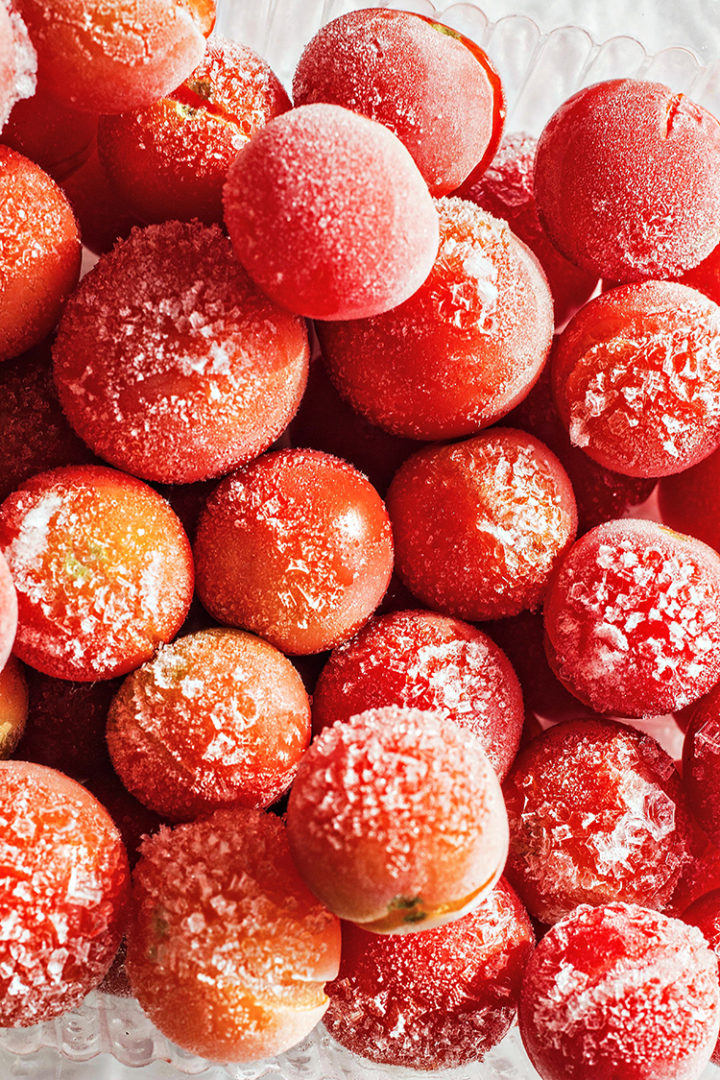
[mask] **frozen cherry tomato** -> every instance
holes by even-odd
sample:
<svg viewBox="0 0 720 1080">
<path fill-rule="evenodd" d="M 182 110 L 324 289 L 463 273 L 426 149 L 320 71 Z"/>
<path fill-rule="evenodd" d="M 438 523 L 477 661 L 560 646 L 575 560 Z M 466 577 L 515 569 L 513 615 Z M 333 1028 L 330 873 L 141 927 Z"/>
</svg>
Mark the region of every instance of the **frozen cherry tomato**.
<svg viewBox="0 0 720 1080">
<path fill-rule="evenodd" d="M 289 450 L 269 453 L 223 480 L 209 500 L 200 521 L 195 542 L 198 595 L 209 612 L 221 622 L 251 630 L 287 653 L 312 653 L 331 648 L 351 635 L 373 612 L 389 583 L 394 553 L 389 519 L 382 500 L 363 475 L 347 463 L 315 450 Z"/>
<path fill-rule="evenodd" d="M 440 224 L 440 249 L 428 277 L 405 303 L 375 317 L 319 324 L 318 333 L 327 369 L 338 391 L 368 420 L 395 435 L 421 439 L 445 440 L 473 434 L 501 418 L 530 391 L 547 357 L 553 334 L 552 300 L 547 282 L 535 256 L 510 230 L 504 221 L 492 217 L 465 199 L 447 198 L 437 201 Z"/>
<path fill-rule="evenodd" d="M 342 928 L 342 955 L 339 976 L 326 988 L 331 1002 L 323 1021 L 331 1036 L 355 1053 L 379 1063 L 414 1069 L 452 1068 L 480 1060 L 504 1036 L 515 1018 L 523 973 L 534 943 L 534 934 L 525 910 L 510 886 L 503 879 L 474 911 L 447 925 L 412 935 L 378 935 L 346 922 Z"/>
<path fill-rule="evenodd" d="M 645 520 L 627 519 L 602 524 L 584 535 L 563 557 L 554 575 L 545 602 L 546 647 L 551 665 L 562 682 L 582 701 L 598 712 L 630 717 L 658 715 L 678 709 L 705 694 L 720 677 L 720 556 L 704 543 Z"/>
<path fill-rule="evenodd" d="M 669 1080 L 698 1080 L 715 1047 L 720 1016 L 717 961 L 700 931 L 677 920 L 632 904 L 614 903 L 595 908 L 583 905 L 544 935 L 528 964 L 520 1001 L 519 1024 L 524 1046 L 542 1080 L 632 1080 L 663 1076 Z"/>
<path fill-rule="evenodd" d="M 226 806 L 264 808 L 277 800 L 289 787 L 310 738 L 310 705 L 299 674 L 285 657 L 264 640 L 236 630 L 212 629 L 185 636 L 166 646 L 125 680 L 109 711 L 107 733 L 108 745 L 115 769 L 129 790 L 144 804 L 171 820 L 190 820 Z"/>
<path fill-rule="evenodd" d="M 172 221 L 133 231 L 128 239 L 106 254 L 84 278 L 67 307 L 53 347 L 54 372 L 61 404 L 73 427 L 96 453 L 117 467 L 144 478 L 165 483 L 188 483 L 222 474 L 264 451 L 284 429 L 298 406 L 306 381 L 309 350 L 305 323 L 272 302 L 255 287 L 235 259 L 229 242 L 218 227 Z"/>
<path fill-rule="evenodd" d="M 201 60 L 207 36 L 214 26 L 215 0 L 114 0 L 110 10 L 103 0 L 54 0 L 51 11 L 44 0 L 16 0 L 16 6 L 24 19 L 38 55 L 38 67 L 43 86 L 60 100 L 78 109 L 94 113 L 118 113 L 144 107 L 178 86 Z"/>
<path fill-rule="evenodd" d="M 720 124 L 707 110 L 661 84 L 629 79 L 616 79 L 585 87 L 563 104 L 548 122 L 538 142 L 533 186 L 541 219 L 554 244 L 573 261 L 603 277 L 618 281 L 668 277 L 700 263 L 720 241 Z"/>
<path fill-rule="evenodd" d="M 0 931 L 0 1022 L 3 1027 L 27 1026 L 56 1017 L 76 1005 L 101 982 L 113 959 L 123 931 L 129 887 L 128 860 L 120 836 L 106 811 L 83 787 L 55 770 L 19 761 L 1 761 L 0 766 L 0 900 L 4 914 Z"/>
<path fill-rule="evenodd" d="M 558 411 L 573 444 L 605 468 L 638 477 L 654 477 L 680 472 L 710 454 L 720 443 L 720 306 L 695 290 L 674 282 L 644 282 L 618 287 L 592 300 L 576 314 L 558 339 L 552 355 L 552 379 Z"/>
<path fill-rule="evenodd" d="M 340 950 L 340 922 L 315 899 L 300 879 L 291 858 L 283 825 L 277 817 L 250 810 L 223 810 L 172 830 L 164 829 L 143 843 L 142 856 L 134 872 L 133 912 L 128 933 L 127 969 L 132 987 L 146 1013 L 167 1037 L 186 1049 L 214 1060 L 247 1062 L 279 1054 L 304 1038 L 318 1022 L 329 1004 L 323 985 L 337 974 Z"/>
<path fill-rule="evenodd" d="M 378 933 L 421 931 L 457 919 L 476 906 L 499 879 L 507 852 L 507 819 L 497 777 L 477 737 L 435 713 L 394 706 L 368 711 L 324 730 L 314 741 L 302 761 L 290 795 L 287 816 L 289 842 L 297 867 L 312 891 L 337 915 Z"/>
<path fill-rule="evenodd" d="M 316 732 L 365 711 L 395 705 L 433 711 L 477 735 L 500 779 L 505 775 L 517 751 L 523 724 L 523 700 L 517 678 L 504 653 L 479 629 L 461 621 L 430 612 L 400 611 L 372 619 L 352 638 L 334 650 L 321 673 L 313 693 L 313 725 Z"/>
<path fill-rule="evenodd" d="M 351 109 L 388 126 L 409 150 L 433 195 L 440 196 L 456 189 L 473 173 L 480 172 L 493 155 L 501 134 L 504 117 L 504 99 L 499 76 L 481 48 L 455 30 L 421 14 L 382 8 L 350 12 L 326 24 L 306 46 L 293 77 L 293 95 L 296 106 L 325 101 Z"/>
<path fill-rule="evenodd" d="M 0 233 L 2 240 L 0 251 L 0 360 L 15 357 L 43 340 L 55 328 L 66 299 L 77 283 L 80 270 L 81 250 L 77 225 L 68 201 L 56 183 L 37 165 L 8 147 L 0 146 Z"/>
<path fill-rule="evenodd" d="M 127 673 L 151 656 L 159 644 L 173 638 L 184 620 L 193 592 L 193 566 L 189 541 L 169 505 L 151 488 L 130 476 L 103 467 L 79 466 L 58 469 L 32 477 L 0 505 L 0 551 L 5 555 L 18 589 L 19 627 L 14 649 L 19 658 L 49 675 L 84 682 Z"/>
<path fill-rule="evenodd" d="M 398 471 L 388 492 L 388 505 L 394 532 L 398 573 L 411 591 L 425 603 L 441 612 L 470 620 L 492 619 L 539 607 L 555 563 L 574 537 L 577 521 L 575 501 L 570 481 L 556 457 L 534 437 L 512 429 L 496 428 L 463 442 L 426 448 L 409 458 Z"/>
<path fill-rule="evenodd" d="M 223 221 L 222 190 L 228 171 L 239 151 L 265 123 L 291 107 L 287 95 L 268 64 L 247 47 L 215 36 L 208 43 L 201 63 L 176 90 L 142 110 L 100 119 L 98 130 L 99 157 L 115 191 L 132 213 L 145 222 L 199 219 L 207 223 Z"/>
<path fill-rule="evenodd" d="M 517 757 L 503 787 L 510 825 L 510 851 L 506 873 L 532 915 L 549 925 L 572 912 L 581 902 L 596 905 L 618 900 L 662 910 L 668 902 L 690 857 L 692 827 L 679 776 L 671 759 L 650 736 L 606 719 L 582 719 L 559 724 L 539 734 Z"/>
<path fill-rule="evenodd" d="M 256 284 L 279 304 L 300 315 L 320 319 L 352 319 L 376 315 L 400 304 L 418 288 L 431 270 L 438 245 L 438 218 L 424 180 L 403 144 L 384 126 L 336 105 L 315 104 L 295 109 L 271 120 L 238 154 L 228 174 L 224 193 L 225 221 L 237 256 Z"/>
</svg>

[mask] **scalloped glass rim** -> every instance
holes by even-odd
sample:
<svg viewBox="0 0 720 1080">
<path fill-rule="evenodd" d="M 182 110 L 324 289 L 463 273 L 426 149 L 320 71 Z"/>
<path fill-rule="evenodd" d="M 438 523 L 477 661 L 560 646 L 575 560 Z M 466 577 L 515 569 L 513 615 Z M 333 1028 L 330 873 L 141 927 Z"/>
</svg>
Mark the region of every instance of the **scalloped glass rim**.
<svg viewBox="0 0 720 1080">
<path fill-rule="evenodd" d="M 325 22 L 355 8 L 389 6 L 436 17 L 477 42 L 496 64 L 504 83 L 508 109 L 507 129 L 537 134 L 553 111 L 575 90 L 605 79 L 628 76 L 661 82 L 684 92 L 720 116 L 720 60 L 704 66 L 688 47 L 671 47 L 651 55 L 637 38 L 616 35 L 598 44 L 585 29 L 567 24 L 544 34 L 531 17 L 508 15 L 492 23 L 475 3 L 433 4 L 427 0 L 350 3 L 345 0 L 267 0 L 264 5 L 243 0 L 218 0 L 218 31 L 250 46 L 268 59 L 282 80 L 288 85 L 303 46 Z M 173 1046 L 155 1029 L 134 1000 L 117 998 L 97 992 L 88 996 L 82 1006 L 58 1019 L 26 1029 L 0 1029 L 0 1063 L 17 1075 L 14 1064 L 25 1063 L 20 1075 L 49 1080 L 48 1052 L 56 1051 L 72 1062 L 85 1062 L 106 1053 L 125 1066 L 142 1067 L 157 1061 L 173 1066 L 179 1075 L 205 1076 L 207 1080 L 395 1080 L 426 1075 L 443 1080 L 532 1080 L 538 1076 L 524 1053 L 516 1027 L 482 1062 L 458 1069 L 425 1074 L 371 1063 L 346 1053 L 319 1027 L 310 1037 L 282 1057 L 248 1066 L 210 1064 Z M 720 1077 L 720 1071 L 710 1065 L 703 1078 Z"/>
<path fill-rule="evenodd" d="M 584 86 L 610 78 L 628 76 L 666 83 L 675 91 L 687 93 L 695 100 L 720 116 L 720 58 L 705 66 L 688 47 L 673 46 L 651 55 L 637 38 L 621 35 L 599 43 L 583 28 L 565 24 L 545 34 L 531 17 L 511 14 L 491 23 L 478 3 L 434 4 L 429 0 L 352 3 L 342 0 L 268 0 L 263 17 L 250 5 L 237 0 L 226 0 L 219 17 L 219 30 L 229 37 L 244 41 L 267 58 L 283 81 L 289 85 L 294 67 L 305 44 L 325 22 L 355 8 L 389 6 L 436 17 L 477 42 L 496 63 L 506 90 L 508 110 L 507 130 L 539 132 L 550 115 L 570 94 Z"/>
</svg>

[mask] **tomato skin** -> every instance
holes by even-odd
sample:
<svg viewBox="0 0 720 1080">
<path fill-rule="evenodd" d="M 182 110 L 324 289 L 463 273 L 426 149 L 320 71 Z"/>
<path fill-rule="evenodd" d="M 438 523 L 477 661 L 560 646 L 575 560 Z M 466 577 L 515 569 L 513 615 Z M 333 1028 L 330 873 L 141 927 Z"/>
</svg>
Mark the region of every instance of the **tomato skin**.
<svg viewBox="0 0 720 1080">
<path fill-rule="evenodd" d="M 207 609 L 220 622 L 252 630 L 285 652 L 297 654 L 320 652 L 349 637 L 373 612 L 389 583 L 393 559 L 392 535 L 387 513 L 380 497 L 364 476 L 347 463 L 315 450 L 286 450 L 267 454 L 223 480 L 210 499 L 200 520 L 195 545 L 198 595 Z"/>
</svg>

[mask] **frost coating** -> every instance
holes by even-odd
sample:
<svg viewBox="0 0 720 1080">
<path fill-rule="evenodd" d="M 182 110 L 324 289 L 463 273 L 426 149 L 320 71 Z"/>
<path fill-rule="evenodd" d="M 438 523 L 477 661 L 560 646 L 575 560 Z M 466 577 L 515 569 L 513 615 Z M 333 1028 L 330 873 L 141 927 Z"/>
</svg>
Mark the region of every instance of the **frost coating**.
<svg viewBox="0 0 720 1080">
<path fill-rule="evenodd" d="M 146 106 L 177 87 L 201 61 L 207 36 L 214 22 L 215 6 L 213 0 L 54 0 L 51 8 L 42 0 L 17 0 L 16 6 L 27 25 L 36 48 L 44 85 L 58 98 L 79 109 L 100 114 L 113 114 Z"/>
<path fill-rule="evenodd" d="M 572 260 L 612 282 L 671 277 L 697 264 L 711 252 L 720 237 L 720 170 L 720 129 L 716 120 L 708 111 L 662 84 L 619 78 L 582 89 L 562 105 L 551 118 L 539 139 L 534 180 L 539 212 L 553 242 Z"/>
<path fill-rule="evenodd" d="M 534 739 L 517 759 L 503 787 L 512 835 L 507 874 L 533 915 L 549 925 L 573 911 L 581 902 L 596 905 L 618 899 L 652 908 L 665 908 L 690 857 L 691 827 L 680 782 L 672 761 L 650 737 L 618 724 L 590 719 L 558 725 Z"/>
<path fill-rule="evenodd" d="M 144 842 L 134 881 L 134 908 L 127 962 L 132 987 L 145 1011 L 168 1037 L 191 1051 L 216 1060 L 247 1061 L 276 1055 L 300 1040 L 316 1025 L 327 1005 L 323 983 L 337 974 L 340 941 L 339 922 L 314 898 L 300 880 L 290 858 L 284 827 L 278 818 L 248 810 L 221 810 L 204 819 L 170 830 L 164 829 Z"/>
<path fill-rule="evenodd" d="M 393 434 L 425 439 L 447 439 L 470 435 L 496 421 L 523 398 L 539 374 L 551 344 L 553 324 L 552 302 L 547 282 L 534 254 L 500 221 L 465 199 L 455 197 L 436 200 L 440 223 L 440 245 L 433 268 L 416 293 L 395 309 L 372 318 L 320 325 L 318 332 L 327 369 L 339 393 L 370 421 Z"/>
<path fill-rule="evenodd" d="M 115 954 L 122 932 L 129 881 L 127 857 L 118 833 L 107 812 L 82 787 L 61 774 L 41 766 L 12 761 L 0 763 L 0 1009 L 1 1026 L 25 1026 L 52 1018 L 77 1005 L 102 980 Z"/>
<path fill-rule="evenodd" d="M 286 426 L 298 405 L 305 385 L 309 352 L 305 325 L 259 292 L 235 260 L 230 244 L 217 226 L 168 222 L 134 231 L 87 274 L 65 311 L 53 350 L 55 374 L 61 405 L 74 427 L 99 455 L 118 467 L 148 479 L 171 483 L 187 483 L 221 474 L 264 451 Z"/>
<path fill-rule="evenodd" d="M 36 88 L 36 79 L 37 57 L 23 21 L 8 0 L 1 0 L 0 5 L 0 133 L 17 101 L 33 96 Z"/>
<path fill-rule="evenodd" d="M 427 277 L 438 249 L 438 219 L 428 190 L 408 151 L 386 127 L 339 106 L 320 103 L 302 106 L 271 120 L 239 154 L 229 172 L 224 191 L 225 219 L 236 255 L 256 283 L 279 304 L 306 317 L 344 320 L 369 317 L 390 309 L 407 299 Z"/>
<path fill-rule="evenodd" d="M 597 711 L 626 717 L 659 714 L 683 707 L 710 689 L 720 674 L 720 558 L 707 545 L 649 522 L 631 519 L 603 524 L 585 535 L 569 552 L 553 580 L 546 603 L 545 620 L 549 659 L 559 678 L 580 698 Z"/>
<path fill-rule="evenodd" d="M 396 705 L 434 711 L 478 736 L 501 780 L 516 753 L 523 722 L 522 694 L 514 672 L 502 651 L 484 634 L 471 625 L 428 612 L 398 612 L 373 619 L 351 639 L 336 648 L 321 674 L 313 693 L 313 723 L 316 731 L 368 709 Z"/>
<path fill-rule="evenodd" d="M 288 835 L 295 860 L 307 884 L 340 915 L 383 932 L 414 930 L 452 919 L 474 906 L 499 877 L 507 848 L 507 821 L 497 778 L 479 742 L 435 714 L 390 705 L 333 725 L 316 738 L 302 762 L 291 793 L 288 811 Z"/>
<path fill-rule="evenodd" d="M 559 340 L 553 359 L 553 381 L 559 409 L 573 444 L 580 447 L 601 465 L 634 476 L 658 476 L 682 471 L 708 455 L 720 441 L 720 307 L 690 288 L 676 283 L 654 282 L 616 289 L 589 303 L 572 321 Z"/>
<path fill-rule="evenodd" d="M 440 289 L 434 297 L 440 317 L 457 329 L 484 334 L 497 334 L 499 330 L 498 321 L 498 267 L 480 245 L 470 240 L 458 240 L 451 236 L 442 243 L 436 262 L 437 275 L 449 277 L 459 269 L 459 280 L 443 282 L 443 290 L 447 289 L 447 296 Z"/>
<path fill-rule="evenodd" d="M 384 10 L 346 13 L 323 27 L 304 49 L 293 78 L 293 95 L 296 106 L 322 101 L 344 106 L 386 125 L 409 149 L 433 196 L 457 189 L 494 145 L 502 124 L 503 102 L 487 58 L 453 33 L 413 13 Z"/>
<path fill-rule="evenodd" d="M 574 536 L 577 520 L 572 487 L 557 458 L 535 438 L 522 432 L 499 428 L 465 442 L 419 451 L 400 468 L 387 495 L 394 530 L 398 572 L 412 592 L 430 606 L 465 619 L 480 620 L 515 614 L 539 607 L 557 558 Z"/>
<path fill-rule="evenodd" d="M 52 179 L 38 166 L 9 147 L 0 146 L 0 287 L 3 299 L 0 309 L 0 360 L 16 357 L 45 338 L 56 326 L 65 300 L 77 283 L 80 267 L 81 249 L 77 226 L 67 199 Z"/>
<path fill-rule="evenodd" d="M 198 218 L 206 222 L 222 221 L 222 189 L 227 172 L 238 152 L 265 123 L 290 107 L 289 99 L 268 64 L 247 47 L 215 36 L 209 41 L 201 63 L 176 91 L 139 112 L 101 118 L 98 128 L 98 153 L 115 189 L 143 221 L 166 221 L 169 217 L 187 220 Z"/>
<path fill-rule="evenodd" d="M 199 594 L 207 609 L 226 624 L 247 627 L 288 653 L 308 653 L 330 648 L 347 637 L 373 612 L 387 587 L 392 567 L 392 536 L 386 510 L 379 496 L 362 474 L 345 462 L 317 451 L 296 449 L 267 454 L 224 480 L 210 498 L 199 524 L 195 547 Z"/>
<path fill-rule="evenodd" d="M 418 934 L 386 936 L 368 933 L 348 923 L 343 925 L 343 954 L 339 976 L 327 988 L 331 1003 L 323 1021 L 332 1036 L 354 1052 L 374 1061 L 411 1068 L 434 1069 L 456 1067 L 479 1059 L 505 1035 L 515 1018 L 522 974 L 535 938 L 526 913 L 511 888 L 502 879 L 475 911 L 448 925 Z"/>
<path fill-rule="evenodd" d="M 555 927 L 541 941 L 528 966 L 520 1004 L 520 1027 L 525 1047 L 544 1080 L 601 1080 L 609 1075 L 633 1077 L 662 1075 L 677 1080 L 698 1080 L 715 1045 L 720 1015 L 717 962 L 699 929 L 635 905 L 617 903 L 598 908 L 582 906 Z"/>
<path fill-rule="evenodd" d="M 15 647 L 20 657 L 46 673 L 85 681 L 125 673 L 151 655 L 158 643 L 174 636 L 186 614 L 192 594 L 192 565 L 188 541 L 177 518 L 164 500 L 140 481 L 101 467 L 70 467 L 41 474 L 27 482 L 0 506 L 0 546 L 9 564 L 19 596 L 20 625 Z"/>
<path fill-rule="evenodd" d="M 172 820 L 192 819 L 224 806 L 267 807 L 289 787 L 311 732 L 309 705 L 300 677 L 290 663 L 268 643 L 242 632 L 222 629 L 191 634 L 159 649 L 154 658 L 127 678 L 112 705 L 108 719 L 108 745 L 115 768 L 127 787 L 145 804 Z"/>
</svg>

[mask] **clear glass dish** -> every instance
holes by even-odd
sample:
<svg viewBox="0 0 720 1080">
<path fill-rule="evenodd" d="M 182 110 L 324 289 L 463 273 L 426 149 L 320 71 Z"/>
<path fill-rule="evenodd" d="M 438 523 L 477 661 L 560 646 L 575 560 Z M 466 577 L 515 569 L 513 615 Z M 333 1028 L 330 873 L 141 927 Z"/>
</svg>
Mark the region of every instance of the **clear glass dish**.
<svg viewBox="0 0 720 1080">
<path fill-rule="evenodd" d="M 709 40 L 715 44 L 702 49 L 704 64 L 687 47 L 673 46 L 652 54 L 633 36 L 614 36 L 600 43 L 579 26 L 563 25 L 545 33 L 528 15 L 508 15 L 492 22 L 474 2 L 434 5 L 428 0 L 353 3 L 345 0 L 219 0 L 219 32 L 249 45 L 267 58 L 283 81 L 288 85 L 302 47 L 325 22 L 356 7 L 391 6 L 435 16 L 477 42 L 490 55 L 502 77 L 509 105 L 506 130 L 538 133 L 557 106 L 574 91 L 600 80 L 627 75 L 661 82 L 686 93 L 720 116 L 720 13 L 704 0 L 687 5 L 701 26 L 704 7 L 710 11 Z M 156 1063 L 153 1077 L 202 1076 L 210 1080 L 389 1080 L 431 1075 L 441 1080 L 531 1080 L 537 1075 L 525 1055 L 516 1029 L 482 1062 L 464 1068 L 427 1074 L 372 1064 L 350 1055 L 331 1040 L 321 1027 L 291 1052 L 273 1060 L 246 1066 L 214 1066 L 171 1045 L 149 1022 L 135 1001 L 95 992 L 78 1009 L 54 1021 L 26 1029 L 0 1030 L 0 1077 L 23 1077 L 41 1080 L 79 1076 L 115 1078 L 107 1062 L 138 1068 Z M 76 1073 L 57 1064 L 89 1062 L 100 1057 L 103 1064 Z M 720 1080 L 720 1070 L 710 1065 L 702 1080 Z M 559 4 L 543 2 L 544 12 L 556 15 Z M 655 0 L 659 21 L 663 15 L 664 0 Z M 578 12 L 578 5 L 566 0 L 563 10 Z M 497 10 L 499 0 L 489 0 Z"/>
</svg>

